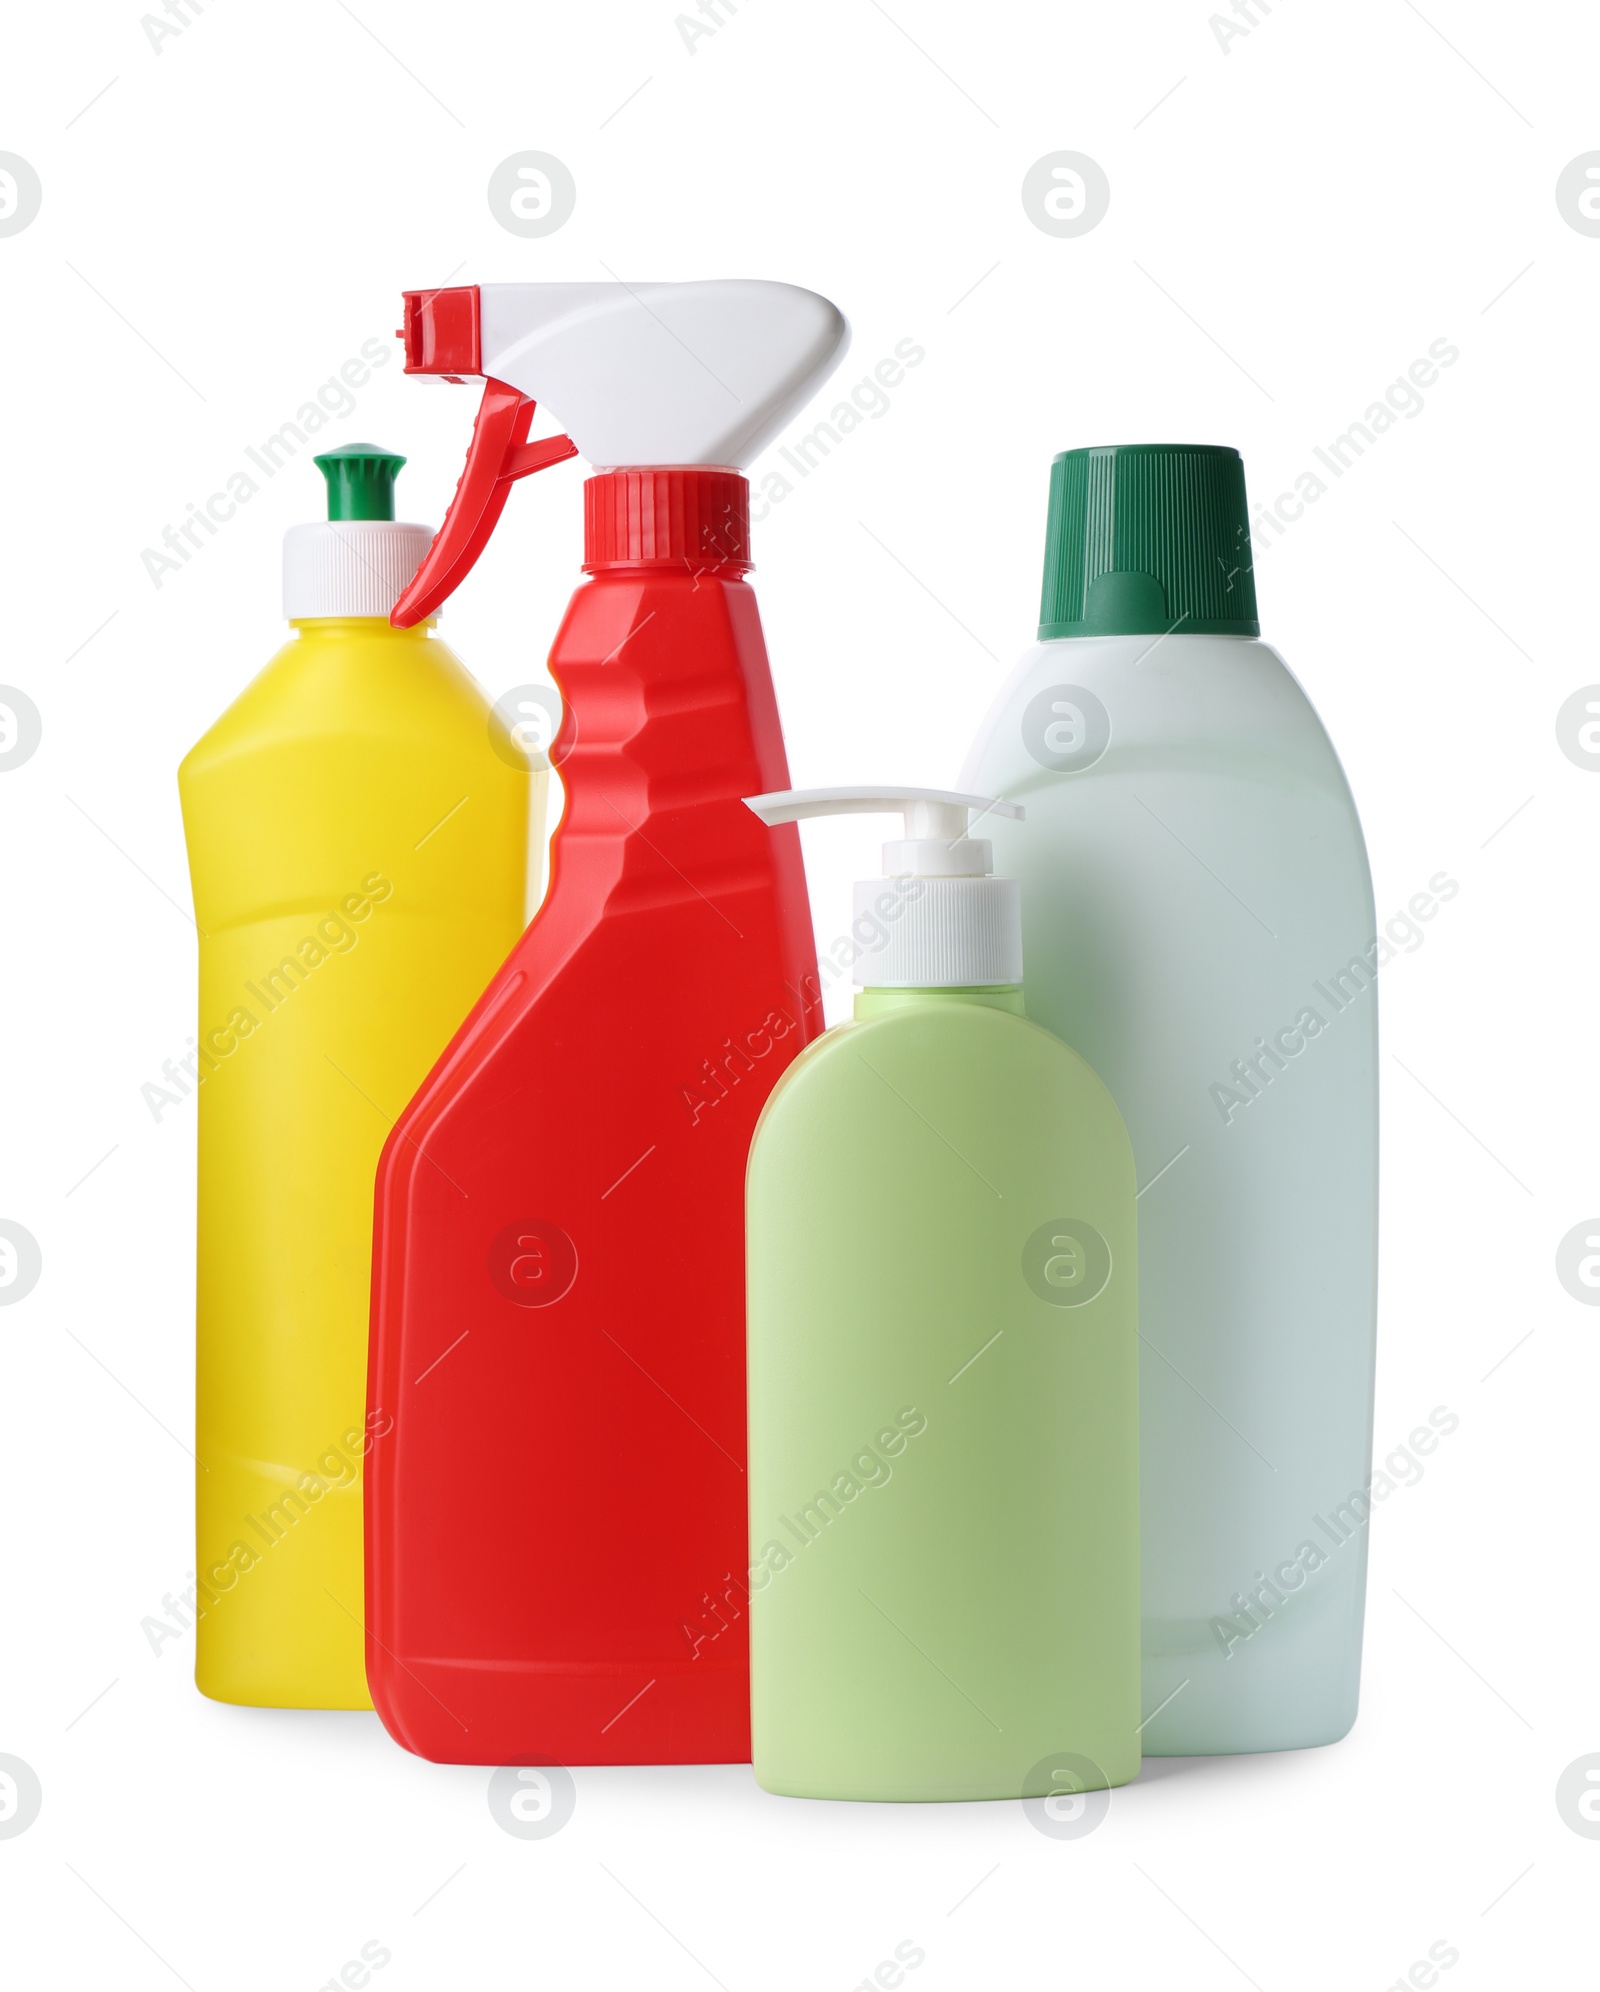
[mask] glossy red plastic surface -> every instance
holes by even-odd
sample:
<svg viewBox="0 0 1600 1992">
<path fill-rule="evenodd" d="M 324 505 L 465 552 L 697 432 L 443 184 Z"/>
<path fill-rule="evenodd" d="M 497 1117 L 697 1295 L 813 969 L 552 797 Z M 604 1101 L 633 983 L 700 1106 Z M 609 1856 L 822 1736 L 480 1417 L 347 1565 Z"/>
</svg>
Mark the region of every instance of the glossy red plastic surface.
<svg viewBox="0 0 1600 1992">
<path fill-rule="evenodd" d="M 395 627 L 406 628 L 435 613 L 470 571 L 498 521 L 513 481 L 576 455 L 576 446 L 565 435 L 530 443 L 526 440 L 536 404 L 509 385 L 492 378 L 486 381 L 464 467 L 445 518 L 415 576 L 396 602 L 389 619 Z"/>
<path fill-rule="evenodd" d="M 743 1243 L 743 1174 L 756 1116 L 783 1068 L 820 1027 L 813 949 L 797 832 L 765 829 L 740 798 L 789 784 L 755 599 L 739 561 L 679 558 L 605 564 L 575 593 L 550 659 L 567 708 L 555 755 L 568 793 L 546 903 L 391 1134 L 378 1169 L 369 1393 L 394 1423 L 370 1454 L 366 1495 L 368 1675 L 377 1709 L 395 1739 L 426 1757 L 468 1763 L 744 1761 L 748 1743 Z"/>
<path fill-rule="evenodd" d="M 684 560 L 697 567 L 723 565 L 742 571 L 750 566 L 748 484 L 741 474 L 730 470 L 679 467 L 626 469 L 591 478 L 585 484 L 585 565 L 592 570 L 617 563 Z"/>
<path fill-rule="evenodd" d="M 405 342 L 405 372 L 472 376 L 480 372 L 480 293 L 476 285 L 403 292 L 403 323 L 397 335 Z"/>
</svg>

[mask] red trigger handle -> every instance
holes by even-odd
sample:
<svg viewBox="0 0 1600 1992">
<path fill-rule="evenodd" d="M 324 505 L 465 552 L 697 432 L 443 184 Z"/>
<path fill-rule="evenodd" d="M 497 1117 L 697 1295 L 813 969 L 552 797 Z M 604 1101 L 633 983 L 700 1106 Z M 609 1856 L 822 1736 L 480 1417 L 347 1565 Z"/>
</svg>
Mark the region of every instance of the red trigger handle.
<svg viewBox="0 0 1600 1992">
<path fill-rule="evenodd" d="M 396 604 L 389 619 L 394 626 L 406 629 L 436 612 L 472 568 L 499 519 L 513 481 L 576 455 L 576 445 L 565 435 L 527 442 L 536 403 L 508 384 L 489 377 L 477 415 L 466 461 L 447 515 L 417 573 Z"/>
</svg>

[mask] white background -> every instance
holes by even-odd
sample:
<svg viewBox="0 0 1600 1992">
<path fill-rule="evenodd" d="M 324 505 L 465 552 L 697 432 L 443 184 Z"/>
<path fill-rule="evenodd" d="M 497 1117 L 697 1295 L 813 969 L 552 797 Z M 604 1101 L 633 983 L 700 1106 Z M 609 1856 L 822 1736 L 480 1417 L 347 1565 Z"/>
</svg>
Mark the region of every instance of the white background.
<svg viewBox="0 0 1600 1992">
<path fill-rule="evenodd" d="M 0 1848 L 0 1928 L 9 1983 L 315 1992 L 370 1940 L 392 1952 L 373 1984 L 854 1988 L 905 1939 L 927 1953 L 908 1984 L 1381 1990 L 1443 1943 L 1453 1988 L 1591 1982 L 1599 1848 L 1557 1813 L 1557 1776 L 1600 1744 L 1593 1457 L 1599 1320 L 1556 1281 L 1557 1243 L 1597 1210 L 1594 903 L 1600 782 L 1557 749 L 1557 708 L 1594 679 L 1597 240 L 1557 212 L 1557 173 L 1599 142 L 1600 25 L 1585 8 L 1284 0 L 1223 51 L 1202 0 L 1096 7 L 751 0 L 688 51 L 668 0 L 544 7 L 214 0 L 155 51 L 132 0 L 16 10 L 0 75 L 0 143 L 38 170 L 43 211 L 0 245 L 4 677 L 41 708 L 43 747 L 0 781 L 7 949 L 0 1211 L 41 1241 L 43 1279 L 1 1322 L 0 1746 L 39 1774 L 43 1812 Z M 818 288 L 854 322 L 845 389 L 908 337 L 927 358 L 759 528 L 757 581 L 797 783 L 954 780 L 978 718 L 1035 623 L 1049 457 L 1072 444 L 1179 439 L 1237 444 L 1257 503 L 1275 496 L 1441 337 L 1461 358 L 1257 563 L 1263 627 L 1302 678 L 1342 753 L 1370 840 L 1381 918 L 1447 868 L 1462 889 L 1386 976 L 1379 1454 L 1444 1404 L 1461 1426 L 1374 1519 L 1363 1713 L 1344 1744 L 1283 1757 L 1151 1763 L 1089 1839 L 1049 1840 L 1012 1804 L 883 1809 L 771 1799 L 744 1768 L 577 1771 L 577 1813 L 551 1840 L 512 1839 L 487 1810 L 488 1773 L 411 1759 L 367 1716 L 245 1712 L 197 1696 L 189 1634 L 153 1653 L 141 1626 L 191 1569 L 193 1102 L 154 1123 L 139 1094 L 193 1030 L 194 946 L 174 772 L 181 755 L 277 647 L 280 534 L 322 506 L 309 461 L 282 472 L 157 590 L 140 556 L 371 337 L 393 333 L 403 286 L 608 274 L 634 281 L 750 273 Z M 538 676 L 581 551 L 577 465 L 524 484 L 443 632 L 493 693 Z M 402 516 L 437 521 L 460 469 L 474 394 L 403 378 L 397 353 L 319 443 L 370 439 L 406 451 Z M 1110 214 L 1086 236 L 1053 238 L 1023 212 L 1026 168 L 1060 148 L 1088 152 L 1110 176 Z M 578 206 L 556 235 L 519 239 L 487 207 L 489 173 L 528 147 L 568 163 Z M 882 829 L 855 822 L 807 833 L 818 933 L 838 933 Z"/>
</svg>

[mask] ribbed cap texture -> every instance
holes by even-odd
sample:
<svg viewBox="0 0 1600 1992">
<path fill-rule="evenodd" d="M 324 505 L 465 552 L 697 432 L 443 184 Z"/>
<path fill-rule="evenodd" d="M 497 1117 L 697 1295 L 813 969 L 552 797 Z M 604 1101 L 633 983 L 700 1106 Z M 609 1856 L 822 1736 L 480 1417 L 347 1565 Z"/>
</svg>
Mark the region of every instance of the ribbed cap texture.
<svg viewBox="0 0 1600 1992">
<path fill-rule="evenodd" d="M 979 987 L 1019 983 L 1022 979 L 1020 882 L 1012 877 L 893 878 L 858 881 L 854 887 L 852 937 L 859 950 L 853 978 L 859 987 L 906 988 Z"/>
<path fill-rule="evenodd" d="M 748 482 L 740 473 L 726 470 L 682 467 L 653 469 L 619 469 L 599 473 L 585 482 L 585 568 L 589 570 L 620 564 L 668 564 L 700 570 L 717 567 L 750 568 Z"/>
<path fill-rule="evenodd" d="M 1237 450 L 1220 446 L 1130 445 L 1065 451 L 1052 464 L 1039 637 L 1181 631 L 1259 636 L 1243 465 Z"/>
<path fill-rule="evenodd" d="M 431 528 L 417 524 L 369 521 L 331 521 L 293 527 L 285 534 L 283 568 L 283 613 L 287 620 L 327 617 L 388 617 L 397 600 L 413 578 L 433 539 Z"/>
</svg>

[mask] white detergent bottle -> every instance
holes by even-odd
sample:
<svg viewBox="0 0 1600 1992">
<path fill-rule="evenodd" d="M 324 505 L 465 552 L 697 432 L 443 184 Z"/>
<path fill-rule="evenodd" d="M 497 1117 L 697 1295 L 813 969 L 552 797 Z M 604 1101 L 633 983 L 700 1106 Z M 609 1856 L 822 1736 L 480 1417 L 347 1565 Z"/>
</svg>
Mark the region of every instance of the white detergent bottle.
<svg viewBox="0 0 1600 1992">
<path fill-rule="evenodd" d="M 1361 828 L 1338 757 L 1299 683 L 1258 633 L 1242 460 L 1228 447 L 1138 445 L 1068 451 L 1053 462 L 1040 642 L 1023 657 L 983 725 L 960 786 L 1026 805 L 1026 835 L 1005 818 L 984 821 L 998 870 L 1020 878 L 1032 1018 L 1076 1047 L 1109 1086 L 1132 1136 L 1139 1191 L 1141 1551 L 1146 1756 L 1261 1751 L 1330 1743 L 1348 1731 L 1357 1710 L 1369 1508 L 1377 1233 L 1377 970 L 1383 961 Z"/>
</svg>

